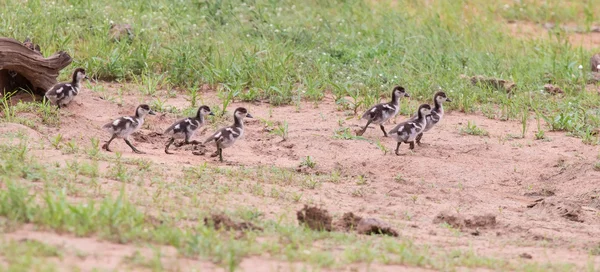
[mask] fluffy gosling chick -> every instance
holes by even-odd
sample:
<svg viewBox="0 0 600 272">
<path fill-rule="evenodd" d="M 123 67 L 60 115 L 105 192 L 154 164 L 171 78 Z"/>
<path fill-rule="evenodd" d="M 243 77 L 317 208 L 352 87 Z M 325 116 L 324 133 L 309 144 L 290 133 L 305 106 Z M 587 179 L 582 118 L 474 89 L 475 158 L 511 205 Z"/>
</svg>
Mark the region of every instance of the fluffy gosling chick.
<svg viewBox="0 0 600 272">
<path fill-rule="evenodd" d="M 77 68 L 73 73 L 71 82 L 65 82 L 59 83 L 55 85 L 46 92 L 45 96 L 51 103 L 56 104 L 60 108 L 68 105 L 79 92 L 80 90 L 80 81 L 84 79 L 89 79 L 85 72 L 84 68 Z"/>
<path fill-rule="evenodd" d="M 238 107 L 234 112 L 234 125 L 220 129 L 207 139 L 204 143 L 205 144 L 212 141 L 215 141 L 217 150 L 211 157 L 219 156 L 219 159 L 222 163 L 223 159 L 222 154 L 222 149 L 232 146 L 235 142 L 243 136 L 244 132 L 243 118 L 253 118 L 249 112 L 244 107 Z"/>
<path fill-rule="evenodd" d="M 103 145 L 103 149 L 111 152 L 109 146 L 112 140 L 116 138 L 120 138 L 124 140 L 129 147 L 136 153 L 141 154 L 146 154 L 134 147 L 129 140 L 129 136 L 134 132 L 141 128 L 144 122 L 144 118 L 149 114 L 151 115 L 155 115 L 155 112 L 151 110 L 149 106 L 145 104 L 140 104 L 137 108 L 134 116 L 125 116 L 114 120 L 113 122 L 105 124 L 102 128 L 106 131 L 112 134 L 112 135 L 109 141 Z"/>
<path fill-rule="evenodd" d="M 204 125 L 206 115 L 214 115 L 208 106 L 204 105 L 199 108 L 195 117 L 186 118 L 178 121 L 166 129 L 164 133 L 171 136 L 171 137 L 165 148 L 165 154 L 174 154 L 168 151 L 170 145 L 177 139 L 184 139 L 184 142 L 178 144 L 174 144 L 178 147 L 189 144 L 199 144 L 201 143 L 195 140 L 191 141 L 190 140 L 195 134 L 200 127 Z"/>
<path fill-rule="evenodd" d="M 410 119 L 406 121 L 399 124 L 390 131 L 390 134 L 397 142 L 396 152 L 395 150 L 396 155 L 400 155 L 399 150 L 401 143 L 410 143 L 410 150 L 414 150 L 414 142 L 417 136 L 422 133 L 427 124 L 427 117 L 431 112 L 431 106 L 427 104 L 422 104 L 418 109 L 417 115 L 417 119 Z"/>
<path fill-rule="evenodd" d="M 427 123 L 422 133 L 419 134 L 416 139 L 416 142 L 420 147 L 421 143 L 421 139 L 424 133 L 428 131 L 434 127 L 438 123 L 442 120 L 444 114 L 443 105 L 441 105 L 445 102 L 453 102 L 446 95 L 442 90 L 434 94 L 434 106 L 431 112 L 427 117 Z M 412 117 L 415 119 L 419 117 L 416 115 Z"/>
<path fill-rule="evenodd" d="M 367 120 L 367 123 L 363 129 L 357 132 L 358 137 L 359 136 L 363 135 L 370 123 L 379 124 L 383 132 L 385 137 L 389 137 L 382 123 L 384 123 L 399 112 L 399 99 L 402 97 L 411 97 L 402 86 L 396 86 L 392 91 L 392 98 L 391 102 L 387 103 L 381 103 L 371 107 L 365 112 L 361 118 Z"/>
</svg>

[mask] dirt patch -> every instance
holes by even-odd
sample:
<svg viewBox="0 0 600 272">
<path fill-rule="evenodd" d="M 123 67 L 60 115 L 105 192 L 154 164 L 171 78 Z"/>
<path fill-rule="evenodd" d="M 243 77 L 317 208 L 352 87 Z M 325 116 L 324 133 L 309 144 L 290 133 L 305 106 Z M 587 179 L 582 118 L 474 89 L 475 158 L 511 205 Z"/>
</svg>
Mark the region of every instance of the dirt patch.
<svg viewBox="0 0 600 272">
<path fill-rule="evenodd" d="M 286 120 L 289 125 L 288 140 L 279 144 L 280 139 L 264 132 L 260 122 L 247 123 L 244 138 L 231 149 L 225 149 L 225 158 L 234 162 L 233 166 L 181 151 L 172 156 L 164 155 L 164 146 L 168 140 L 140 143 L 138 148 L 148 152 L 144 155 L 123 151 L 123 158 L 151 160 L 158 168 L 173 173 L 165 177 L 166 186 L 162 195 L 166 208 L 192 214 L 205 207 L 253 207 L 264 212 L 265 220 L 277 220 L 298 202 L 297 198 L 340 215 L 332 218 L 332 224 L 342 218 L 342 214 L 352 211 L 355 215 L 383 218 L 392 225 L 412 225 L 418 222 L 429 222 L 441 211 L 459 208 L 463 215 L 483 215 L 501 209 L 502 219 L 498 218 L 493 233 L 473 239 L 470 235 L 457 237 L 454 233 L 441 231 L 439 225 L 421 223 L 416 227 L 402 228 L 402 236 L 417 237 L 416 244 L 434 244 L 453 249 L 463 242 L 471 244 L 479 252 L 485 249 L 484 255 L 512 258 L 522 252 L 529 252 L 538 261 L 553 261 L 566 259 L 584 268 L 589 262 L 588 245 L 600 242 L 600 219 L 597 214 L 582 207 L 584 223 L 576 223 L 526 206 L 535 198 L 547 197 L 541 188 L 547 188 L 575 203 L 592 207 L 599 204 L 589 193 L 598 188 L 599 171 L 594 171 L 593 166 L 597 161 L 598 150 L 563 132 L 547 131 L 548 141 L 535 141 L 535 131 L 529 128 L 525 138 L 511 138 L 505 141 L 489 140 L 519 134 L 522 129 L 521 122 L 492 119 L 476 114 L 465 114 L 447 109 L 442 122 L 423 138 L 424 145 L 416 148 L 416 152 L 400 159 L 393 155 L 383 154 L 376 145 L 367 141 L 332 138 L 338 127 L 354 129 L 365 125 L 356 119 L 347 119 L 349 112 L 341 110 L 329 94 L 316 107 L 313 102 L 302 101 L 297 105 L 274 107 L 234 101 L 229 109 L 241 106 L 248 107 L 255 117 Z M 124 107 L 119 107 L 112 101 L 99 99 L 100 94 L 83 90 L 77 98 L 82 105 L 75 104 L 66 109 L 59 128 L 44 126 L 40 134 L 52 136 L 61 133 L 64 139 L 76 141 L 81 148 L 90 147 L 90 138 L 107 137 L 99 128 L 117 115 L 130 115 L 142 97 L 130 94 L 123 95 Z M 314 189 L 306 189 L 304 185 L 265 179 L 260 192 L 251 189 L 263 169 L 295 169 L 308 155 L 316 162 L 316 169 L 329 174 Z M 180 169 L 205 164 L 215 169 L 226 171 L 244 169 L 251 172 L 247 175 L 218 174 L 219 181 L 205 182 L 191 179 L 184 185 Z M 161 187 L 149 181 L 142 184 L 126 183 L 128 191 L 140 197 L 135 200 L 146 207 L 154 207 L 152 196 Z M 62 163 L 79 158 L 50 148 L 48 143 L 44 149 L 32 144 L 31 153 L 49 161 Z M 164 119 L 149 117 L 141 132 L 162 132 L 179 116 L 169 116 Z M 459 130 L 469 120 L 489 132 L 492 138 L 461 135 Z M 388 148 L 395 148 L 395 143 L 382 136 L 378 127 L 372 125 L 363 136 L 372 141 L 379 141 Z M 181 109 L 190 105 L 186 96 L 178 94 L 175 98 L 165 98 L 166 105 Z M 121 182 L 106 179 L 98 185 L 98 190 L 118 193 Z M 207 105 L 222 105 L 215 92 L 202 94 Z M 231 119 L 210 121 L 206 128 L 211 132 L 217 127 L 230 125 Z M 229 191 L 227 197 L 220 197 L 219 187 L 234 184 L 238 189 Z M 116 150 L 130 150 L 123 141 L 113 141 Z M 526 196 L 527 188 L 536 188 L 541 196 Z M 516 240 L 524 242 L 509 251 L 503 248 Z M 419 102 L 414 98 L 401 107 L 415 108 Z M 207 194 L 196 202 L 189 193 L 200 192 Z M 285 222 L 296 224 L 295 209 Z M 398 115 L 389 125 L 406 120 L 407 116 Z M 108 90 L 131 89 L 115 83 Z M 194 187 L 194 191 L 187 192 L 173 187 Z M 207 145 L 209 152 L 214 151 L 214 145 Z M 350 225 L 356 230 L 359 220 Z M 272 187 L 279 195 L 270 195 Z M 107 110 L 116 114 L 106 117 Z M 436 171 L 431 171 L 431 165 L 436 165 Z M 469 232 L 463 217 L 464 229 Z M 197 134 L 197 139 L 206 138 Z"/>
<path fill-rule="evenodd" d="M 484 215 L 476 215 L 469 219 L 465 219 L 465 224 L 467 228 L 477 228 L 481 229 L 486 228 L 491 228 L 495 227 L 497 223 L 496 220 L 496 216 L 491 214 L 486 214 Z"/>
<path fill-rule="evenodd" d="M 526 196 L 542 196 L 546 197 L 550 196 L 554 196 L 555 194 L 554 190 L 544 188 L 538 191 L 530 192 L 523 194 Z"/>
<path fill-rule="evenodd" d="M 159 144 L 165 144 L 165 143 L 168 139 L 169 138 L 160 133 L 152 131 L 145 131 L 141 130 L 135 132 L 131 134 L 133 138 L 136 142 L 142 143 Z"/>
<path fill-rule="evenodd" d="M 339 231 L 344 231 L 349 232 L 347 231 L 355 230 L 357 227 L 362 218 L 362 217 L 354 215 L 354 213 L 350 212 L 346 212 L 348 213 L 344 213 L 343 217 L 338 221 L 335 224 L 335 229 Z"/>
<path fill-rule="evenodd" d="M 448 213 L 450 212 L 443 211 L 436 216 L 433 221 L 434 224 L 446 223 L 456 229 L 464 230 L 465 229 L 480 229 L 493 228 L 497 226 L 496 216 L 491 214 L 477 215 L 473 216 L 470 218 L 466 218 L 461 215 L 453 214 Z"/>
<path fill-rule="evenodd" d="M 357 231 L 359 234 L 370 235 L 376 234 L 387 235 L 396 237 L 399 236 L 398 232 L 392 228 L 389 224 L 378 219 L 372 218 L 364 218 L 359 221 L 357 228 Z"/>
<path fill-rule="evenodd" d="M 480 75 L 471 76 L 471 77 L 464 75 L 460 75 L 460 78 L 466 79 L 470 80 L 471 84 L 482 87 L 493 88 L 497 90 L 505 92 L 509 94 L 516 85 L 514 82 L 502 79 L 487 77 Z"/>
<path fill-rule="evenodd" d="M 538 24 L 531 22 L 517 21 L 506 23 L 506 28 L 511 35 L 515 37 L 527 39 L 549 39 L 548 34 L 549 31 L 557 31 L 553 24 Z M 591 28 L 589 32 L 583 28 L 571 25 L 569 26 L 562 26 L 557 28 L 564 33 L 570 44 L 574 46 L 580 46 L 587 49 L 594 50 L 600 47 L 600 33 L 594 30 L 598 28 Z"/>
<path fill-rule="evenodd" d="M 548 93 L 554 95 L 560 94 L 564 94 L 564 91 L 560 88 L 559 87 L 552 84 L 545 84 L 544 86 L 544 90 Z"/>
<path fill-rule="evenodd" d="M 219 214 L 212 214 L 208 217 L 204 218 L 204 222 L 206 226 L 211 226 L 216 229 L 233 230 L 239 231 L 252 230 L 257 230 L 262 231 L 263 229 L 257 226 L 250 222 L 240 222 L 238 223 L 234 221 L 227 215 L 218 213 Z"/>
<path fill-rule="evenodd" d="M 441 212 L 434 218 L 433 223 L 436 224 L 445 223 L 451 226 L 456 229 L 463 229 L 465 226 L 464 219 L 462 216 L 458 215 L 453 215 L 448 212 Z"/>
<path fill-rule="evenodd" d="M 341 219 L 334 224 L 336 230 L 341 231 L 349 232 L 353 230 L 357 231 L 358 234 L 369 235 L 377 235 L 377 234 L 393 236 L 395 237 L 399 236 L 398 232 L 389 224 L 381 220 L 374 218 L 365 218 L 358 216 L 351 212 L 346 212 Z"/>
<path fill-rule="evenodd" d="M 550 198 L 540 199 L 533 203 L 528 206 L 528 208 L 532 208 L 538 211 L 548 212 L 553 215 L 559 216 L 568 220 L 578 222 L 584 222 L 581 206 L 573 202 L 565 200 L 558 199 L 555 197 L 548 197 Z"/>
<path fill-rule="evenodd" d="M 20 124 L 12 123 L 3 123 L 1 124 L 0 125 L 0 134 L 10 136 L 15 136 L 14 138 L 18 138 L 19 133 L 28 138 L 29 141 L 36 141 L 40 139 L 40 133 L 30 128 Z"/>
<path fill-rule="evenodd" d="M 300 224 L 303 224 L 307 226 L 311 229 L 321 231 L 323 230 L 330 231 L 332 230 L 332 218 L 329 214 L 327 210 L 316 207 L 308 207 L 306 204 L 303 209 L 297 211 L 297 218 Z"/>
</svg>

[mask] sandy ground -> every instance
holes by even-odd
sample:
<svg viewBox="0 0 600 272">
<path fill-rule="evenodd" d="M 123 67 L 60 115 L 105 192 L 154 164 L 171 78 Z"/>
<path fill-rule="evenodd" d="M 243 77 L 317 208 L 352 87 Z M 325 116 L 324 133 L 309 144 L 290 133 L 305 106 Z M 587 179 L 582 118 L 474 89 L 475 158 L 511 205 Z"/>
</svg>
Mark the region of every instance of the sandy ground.
<svg viewBox="0 0 600 272">
<path fill-rule="evenodd" d="M 593 169 L 598 158 L 600 148 L 583 144 L 580 139 L 570 137 L 562 132 L 546 132 L 548 140 L 534 140 L 535 120 L 529 120 L 530 127 L 524 139 L 510 137 L 521 133 L 521 123 L 489 119 L 479 115 L 467 115 L 457 112 L 447 112 L 441 124 L 423 137 L 424 145 L 409 153 L 407 144 L 401 146 L 402 157 L 394 155 L 395 141 L 384 137 L 378 127 L 371 126 L 363 136 L 372 141 L 379 141 L 391 151 L 385 155 L 376 144 L 367 141 L 334 139 L 334 132 L 342 126 L 354 130 L 365 124 L 356 118 L 347 120 L 347 113 L 339 110 L 329 97 L 315 108 L 313 103 L 301 103 L 299 110 L 294 106 L 273 107 L 265 103 L 234 103 L 228 107 L 230 114 L 236 107 L 245 106 L 255 118 L 247 120 L 245 138 L 223 153 L 228 163 L 221 163 L 207 155 L 215 149 L 209 144 L 206 156 L 196 156 L 183 149 L 172 148 L 176 155 L 166 155 L 163 151 L 166 138 L 156 136 L 179 117 L 169 114 L 149 117 L 140 133 L 146 136 L 144 141 L 134 141 L 134 145 L 149 154 L 143 155 L 134 154 L 122 140 L 115 140 L 111 146 L 113 150 L 122 151 L 124 157 L 149 159 L 156 163 L 174 167 L 204 163 L 228 167 L 270 165 L 286 168 L 296 168 L 304 157 L 311 156 L 317 165 L 313 172 L 329 173 L 337 170 L 342 176 L 340 183 L 323 183 L 316 189 L 291 188 L 302 193 L 315 204 L 327 209 L 335 216 L 350 211 L 383 219 L 398 227 L 403 237 L 408 237 L 417 243 L 452 248 L 471 249 L 485 256 L 518 259 L 522 253 L 530 254 L 535 262 L 570 262 L 584 268 L 590 261 L 600 268 L 600 256 L 589 256 L 589 249 L 600 244 L 600 172 Z M 82 145 L 88 145 L 92 136 L 105 141 L 110 137 L 100 127 L 121 115 L 131 115 L 139 102 L 150 98 L 126 95 L 121 106 L 100 98 L 99 94 L 86 89 L 64 112 L 60 128 L 44 128 L 42 134 L 52 136 L 61 133 L 66 141 L 73 139 Z M 131 255 L 138 247 L 100 242 L 92 238 L 77 238 L 55 234 L 41 233 L 29 227 L 4 236 L 16 239 L 37 239 L 70 247 L 89 253 L 92 258 L 70 261 L 78 266 L 109 268 L 117 267 L 122 256 Z M 304 203 L 290 203 L 244 194 L 225 201 L 247 205 L 272 214 L 300 209 Z M 485 223 L 476 227 L 465 226 L 464 235 L 458 236 L 433 220 L 442 212 L 466 218 L 485 215 L 495 217 L 496 223 Z M 262 257 L 251 257 L 240 264 L 243 271 L 272 271 L 287 266 Z M 280 137 L 268 133 L 260 119 L 289 122 L 289 138 L 282 142 Z M 489 132 L 489 137 L 462 135 L 459 130 L 470 120 Z M 194 266 L 212 270 L 216 267 L 207 262 L 188 261 L 177 263 L 178 267 Z M 167 100 L 167 105 L 183 108 L 190 104 L 182 95 Z M 209 91 L 201 94 L 205 104 L 220 105 L 215 93 Z M 195 139 L 204 140 L 214 129 L 210 127 L 202 130 Z M 400 267 L 375 266 L 377 271 L 394 271 Z M 166 248 L 164 259 L 175 254 L 175 250 Z M 389 131 L 395 125 L 387 123 L 386 127 Z M 43 156 L 52 156 L 52 152 L 42 152 Z M 397 123 L 407 116 L 397 116 Z"/>
<path fill-rule="evenodd" d="M 547 29 L 544 25 L 531 22 L 521 21 L 517 21 L 515 22 L 507 23 L 506 26 L 510 33 L 516 37 L 521 38 L 547 39 L 549 36 L 549 30 L 555 26 L 549 24 Z M 559 25 L 560 28 L 568 30 L 569 31 L 564 34 L 571 45 L 575 47 L 582 47 L 589 50 L 597 50 L 600 46 L 600 32 L 578 33 L 573 30 L 580 28 L 575 25 Z"/>
</svg>

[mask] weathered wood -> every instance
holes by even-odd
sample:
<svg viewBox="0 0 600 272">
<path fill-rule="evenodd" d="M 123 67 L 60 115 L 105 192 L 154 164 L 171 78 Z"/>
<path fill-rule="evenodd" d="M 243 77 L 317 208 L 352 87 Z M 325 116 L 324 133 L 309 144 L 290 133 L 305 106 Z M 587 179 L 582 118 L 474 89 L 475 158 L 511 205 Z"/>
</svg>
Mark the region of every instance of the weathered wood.
<svg viewBox="0 0 600 272">
<path fill-rule="evenodd" d="M 31 87 L 31 91 L 39 95 L 44 95 L 47 90 L 57 83 L 57 78 L 60 70 L 66 67 L 72 62 L 72 58 L 65 52 L 61 51 L 47 58 L 45 58 L 38 52 L 29 48 L 18 41 L 13 39 L 0 37 L 0 91 L 10 91 L 20 87 L 26 88 L 27 86 Z M 14 77 L 9 74 L 9 70 L 18 74 Z M 21 81 L 25 80 L 25 84 Z M 16 87 L 13 85 L 20 85 Z"/>
</svg>

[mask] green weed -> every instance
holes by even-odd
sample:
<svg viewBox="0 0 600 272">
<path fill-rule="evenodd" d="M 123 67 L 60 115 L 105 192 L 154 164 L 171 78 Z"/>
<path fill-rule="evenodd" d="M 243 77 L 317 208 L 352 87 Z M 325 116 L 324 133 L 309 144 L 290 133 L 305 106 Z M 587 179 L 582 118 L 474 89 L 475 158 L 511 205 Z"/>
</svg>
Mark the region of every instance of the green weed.
<svg viewBox="0 0 600 272">
<path fill-rule="evenodd" d="M 480 136 L 488 136 L 489 134 L 488 132 L 481 128 L 477 127 L 477 125 L 476 124 L 471 122 L 472 121 L 468 121 L 467 125 L 459 130 L 463 134 L 473 135 Z"/>
</svg>

